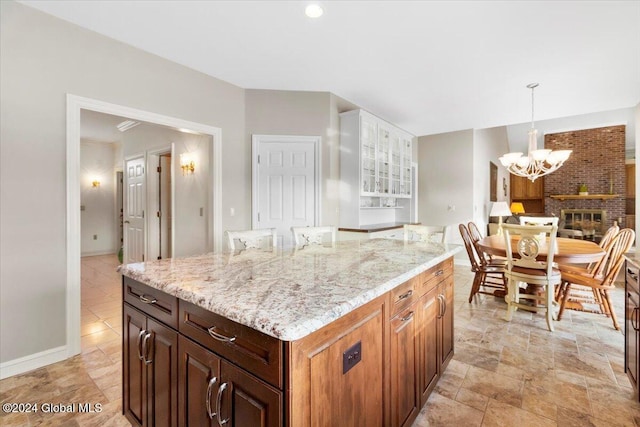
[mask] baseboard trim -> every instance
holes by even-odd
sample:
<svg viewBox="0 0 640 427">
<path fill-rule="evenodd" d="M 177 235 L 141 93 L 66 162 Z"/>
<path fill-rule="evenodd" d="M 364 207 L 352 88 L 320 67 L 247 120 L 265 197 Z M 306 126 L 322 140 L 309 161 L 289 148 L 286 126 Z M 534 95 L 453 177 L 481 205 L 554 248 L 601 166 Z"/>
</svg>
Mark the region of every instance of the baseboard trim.
<svg viewBox="0 0 640 427">
<path fill-rule="evenodd" d="M 108 250 L 104 251 L 81 252 L 81 257 L 95 256 L 117 254 L 117 250 Z"/>
<path fill-rule="evenodd" d="M 69 357 L 68 353 L 67 346 L 65 345 L 40 352 L 5 362 L 0 363 L 0 380 L 36 369 L 45 366 L 67 359 Z"/>
</svg>

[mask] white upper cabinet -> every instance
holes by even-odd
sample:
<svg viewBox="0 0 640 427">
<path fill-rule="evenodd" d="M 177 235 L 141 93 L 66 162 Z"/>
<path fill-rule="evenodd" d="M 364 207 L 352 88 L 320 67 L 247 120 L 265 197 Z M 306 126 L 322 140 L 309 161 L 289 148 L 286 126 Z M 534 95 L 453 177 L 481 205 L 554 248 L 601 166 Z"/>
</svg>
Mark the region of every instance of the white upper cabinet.
<svg viewBox="0 0 640 427">
<path fill-rule="evenodd" d="M 341 114 L 341 172 L 347 171 L 341 174 L 343 182 L 350 186 L 358 185 L 360 196 L 373 197 L 411 198 L 411 185 L 412 135 L 362 110 L 355 110 Z M 361 171 L 358 177 L 348 171 L 353 169 Z"/>
<path fill-rule="evenodd" d="M 364 224 L 372 224 L 402 221 L 408 221 L 412 185 L 412 147 L 413 135 L 362 110 L 354 110 L 340 114 L 340 178 L 341 182 L 340 217 L 341 227 L 357 227 Z"/>
</svg>

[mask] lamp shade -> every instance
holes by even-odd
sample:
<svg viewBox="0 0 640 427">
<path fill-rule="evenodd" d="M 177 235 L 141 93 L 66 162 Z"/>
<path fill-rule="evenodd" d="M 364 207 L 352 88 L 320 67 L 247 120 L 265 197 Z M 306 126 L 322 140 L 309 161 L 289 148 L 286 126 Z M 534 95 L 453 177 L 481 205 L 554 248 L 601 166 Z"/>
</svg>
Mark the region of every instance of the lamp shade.
<svg viewBox="0 0 640 427">
<path fill-rule="evenodd" d="M 511 210 L 509 209 L 509 205 L 505 202 L 495 202 L 492 207 L 490 212 L 490 216 L 495 217 L 511 216 L 512 214 Z"/>
<path fill-rule="evenodd" d="M 525 213 L 523 203 L 519 202 L 512 202 L 510 206 L 510 209 L 513 214 L 520 214 Z"/>
</svg>

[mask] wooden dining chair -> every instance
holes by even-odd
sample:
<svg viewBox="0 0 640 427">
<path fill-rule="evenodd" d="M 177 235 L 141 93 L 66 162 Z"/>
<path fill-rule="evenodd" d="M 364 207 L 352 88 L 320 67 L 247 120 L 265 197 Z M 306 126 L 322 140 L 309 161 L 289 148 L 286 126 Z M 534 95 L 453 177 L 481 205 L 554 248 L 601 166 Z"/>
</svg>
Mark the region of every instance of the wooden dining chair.
<svg viewBox="0 0 640 427">
<path fill-rule="evenodd" d="M 467 252 L 471 266 L 471 271 L 475 274 L 469 297 L 469 304 L 473 301 L 474 296 L 479 293 L 503 297 L 506 293 L 507 288 L 507 284 L 504 273 L 504 263 L 491 263 L 486 258 L 479 256 L 473 243 L 470 232 L 465 224 L 459 224 L 459 230 Z"/>
<path fill-rule="evenodd" d="M 505 320 L 511 321 L 514 312 L 517 308 L 537 312 L 544 310 L 548 329 L 554 331 L 554 323 L 557 304 L 554 298 L 555 286 L 561 285 L 561 272 L 553 263 L 556 247 L 557 225 L 541 226 L 503 224 L 503 234 L 505 243 L 507 263 L 505 273 L 508 282 L 507 309 Z M 544 288 L 544 294 L 520 292 L 520 284 L 534 285 Z M 516 246 L 518 257 L 514 256 L 512 246 L 512 236 L 516 234 L 520 236 Z M 521 298 L 543 303 L 543 305 L 538 304 L 520 303 Z M 546 245 L 546 259 L 541 259 L 541 249 L 542 245 Z"/>
<path fill-rule="evenodd" d="M 596 289 L 588 288 L 578 285 L 574 285 L 568 291 L 572 294 L 567 297 L 570 302 L 565 308 L 574 308 L 579 309 L 583 304 L 601 305 L 600 294 Z M 598 262 L 593 262 L 583 266 L 568 264 L 558 264 L 562 273 L 576 273 L 585 275 L 594 275 L 595 271 L 599 269 L 606 258 L 604 255 Z M 614 238 L 618 233 L 620 229 L 615 220 L 613 225 L 607 230 L 599 243 L 599 247 L 607 250 L 609 244 L 611 244 Z M 565 288 L 561 286 L 557 288 L 556 298 L 557 302 L 561 300 L 560 292 Z"/>
<path fill-rule="evenodd" d="M 505 261 L 503 257 L 495 257 L 483 251 L 480 247 L 478 243 L 483 237 L 483 236 L 475 222 L 471 221 L 467 225 L 468 230 L 470 234 L 473 244 L 477 254 L 488 263 L 497 265 L 501 263 L 504 265 Z"/>
<path fill-rule="evenodd" d="M 576 303 L 569 307 L 581 311 L 601 313 L 612 318 L 613 325 L 616 330 L 621 329 L 610 299 L 609 291 L 615 288 L 615 280 L 624 262 L 624 255 L 630 248 L 635 238 L 635 232 L 631 229 L 624 229 L 619 231 L 613 239 L 607 245 L 606 254 L 595 270 L 590 274 L 578 272 L 562 272 L 562 282 L 558 298 L 560 302 L 560 308 L 558 316 L 559 321 L 565 309 L 571 302 Z M 589 310 L 577 292 L 571 292 L 578 286 L 590 289 L 595 295 L 595 305 L 599 306 L 599 311 Z"/>
<path fill-rule="evenodd" d="M 411 241 L 431 242 L 444 243 L 445 241 L 449 226 L 428 226 L 420 225 L 406 224 L 403 226 L 404 232 L 404 242 Z"/>
<path fill-rule="evenodd" d="M 314 227 L 293 227 L 291 228 L 293 235 L 294 243 L 296 247 L 310 245 L 322 245 L 327 241 L 331 243 L 331 246 L 334 246 L 336 241 L 337 229 L 333 226 L 316 226 Z"/>
<path fill-rule="evenodd" d="M 266 229 L 247 230 L 239 231 L 226 231 L 228 242 L 229 250 L 234 251 L 237 249 L 254 249 L 265 248 L 275 250 L 277 246 L 277 234 L 275 228 L 270 228 Z M 237 248 L 236 241 L 237 241 L 244 246 Z"/>
</svg>

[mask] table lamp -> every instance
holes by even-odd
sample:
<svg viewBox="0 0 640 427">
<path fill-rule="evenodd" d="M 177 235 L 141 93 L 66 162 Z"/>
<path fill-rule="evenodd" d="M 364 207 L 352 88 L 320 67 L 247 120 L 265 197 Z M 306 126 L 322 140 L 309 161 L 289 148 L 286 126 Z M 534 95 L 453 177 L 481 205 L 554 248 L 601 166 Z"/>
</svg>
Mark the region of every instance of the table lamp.
<svg viewBox="0 0 640 427">
<path fill-rule="evenodd" d="M 523 203 L 519 202 L 512 202 L 510 206 L 510 211 L 511 209 L 512 214 L 521 214 L 525 213 Z"/>
<path fill-rule="evenodd" d="M 502 216 L 511 216 L 512 214 L 508 204 L 505 202 L 495 202 L 492 207 L 490 213 L 490 217 L 499 217 L 499 222 L 497 234 L 502 236 Z"/>
</svg>

